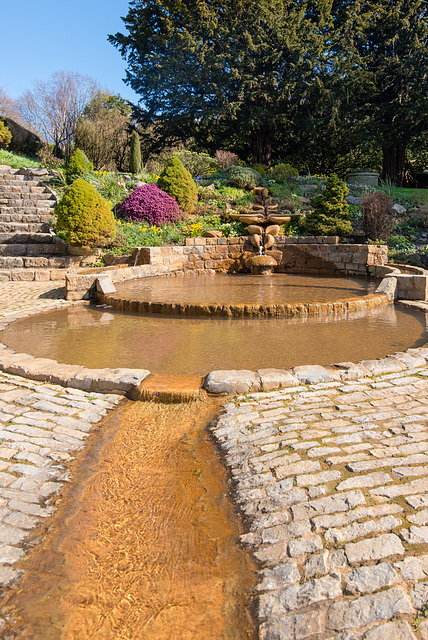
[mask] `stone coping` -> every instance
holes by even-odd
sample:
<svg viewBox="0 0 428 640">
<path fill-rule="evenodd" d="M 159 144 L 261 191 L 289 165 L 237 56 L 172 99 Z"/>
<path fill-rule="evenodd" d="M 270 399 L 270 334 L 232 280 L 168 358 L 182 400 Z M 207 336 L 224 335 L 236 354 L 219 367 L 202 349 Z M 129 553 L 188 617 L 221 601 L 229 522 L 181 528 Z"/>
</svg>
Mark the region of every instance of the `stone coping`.
<svg viewBox="0 0 428 640">
<path fill-rule="evenodd" d="M 335 382 L 341 382 L 382 375 L 397 373 L 420 366 L 425 366 L 428 361 L 428 343 L 421 347 L 410 348 L 405 351 L 374 360 L 362 360 L 356 363 L 350 362 L 335 363 L 328 366 L 314 365 L 300 365 L 289 370 L 267 369 L 261 369 L 255 372 L 248 370 L 218 370 L 210 372 L 204 379 L 204 388 L 209 392 L 217 394 L 231 395 L 273 391 L 279 389 L 292 389 L 304 385 Z"/>
<path fill-rule="evenodd" d="M 348 299 L 321 303 L 316 302 L 279 304 L 209 304 L 154 302 L 121 298 L 116 295 L 108 295 L 98 292 L 98 302 L 112 307 L 117 310 L 142 314 L 157 314 L 202 317 L 275 317 L 316 314 L 333 314 L 377 307 L 390 303 L 388 296 L 381 293 L 370 294 L 358 297 L 354 296 Z"/>
</svg>

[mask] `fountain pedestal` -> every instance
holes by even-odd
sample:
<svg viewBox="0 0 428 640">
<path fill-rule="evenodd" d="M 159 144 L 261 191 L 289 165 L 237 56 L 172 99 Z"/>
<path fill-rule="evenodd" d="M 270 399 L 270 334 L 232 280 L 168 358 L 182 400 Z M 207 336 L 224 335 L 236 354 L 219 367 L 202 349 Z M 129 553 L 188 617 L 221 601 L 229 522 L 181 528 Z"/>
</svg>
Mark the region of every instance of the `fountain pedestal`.
<svg viewBox="0 0 428 640">
<path fill-rule="evenodd" d="M 253 275 L 264 275 L 271 276 L 273 267 L 277 266 L 277 261 L 272 257 L 266 254 L 259 254 L 251 257 L 247 260 L 247 264 L 251 269 Z"/>
</svg>

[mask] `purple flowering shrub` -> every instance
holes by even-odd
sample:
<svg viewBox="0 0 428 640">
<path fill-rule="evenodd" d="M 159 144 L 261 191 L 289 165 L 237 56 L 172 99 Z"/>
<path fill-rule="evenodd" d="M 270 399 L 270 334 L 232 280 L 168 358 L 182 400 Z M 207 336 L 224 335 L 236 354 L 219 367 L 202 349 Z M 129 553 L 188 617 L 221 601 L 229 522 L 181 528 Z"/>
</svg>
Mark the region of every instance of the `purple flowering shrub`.
<svg viewBox="0 0 428 640">
<path fill-rule="evenodd" d="M 143 221 L 156 226 L 161 226 L 162 224 L 175 222 L 180 219 L 184 215 L 175 199 L 170 196 L 160 189 L 155 183 L 150 184 L 145 184 L 137 188 L 122 202 L 118 206 L 117 213 L 119 217 L 132 221 Z"/>
</svg>

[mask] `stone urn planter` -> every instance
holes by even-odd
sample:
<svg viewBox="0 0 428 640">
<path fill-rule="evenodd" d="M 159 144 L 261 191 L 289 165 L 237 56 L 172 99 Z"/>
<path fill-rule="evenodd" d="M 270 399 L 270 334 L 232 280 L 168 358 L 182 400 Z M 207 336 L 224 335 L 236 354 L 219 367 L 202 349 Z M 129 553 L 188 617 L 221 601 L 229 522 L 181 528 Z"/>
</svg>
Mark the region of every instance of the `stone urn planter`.
<svg viewBox="0 0 428 640">
<path fill-rule="evenodd" d="M 347 183 L 359 186 L 369 186 L 374 187 L 378 186 L 379 182 L 379 173 L 371 171 L 355 171 L 348 174 L 347 173 L 346 180 Z"/>
</svg>

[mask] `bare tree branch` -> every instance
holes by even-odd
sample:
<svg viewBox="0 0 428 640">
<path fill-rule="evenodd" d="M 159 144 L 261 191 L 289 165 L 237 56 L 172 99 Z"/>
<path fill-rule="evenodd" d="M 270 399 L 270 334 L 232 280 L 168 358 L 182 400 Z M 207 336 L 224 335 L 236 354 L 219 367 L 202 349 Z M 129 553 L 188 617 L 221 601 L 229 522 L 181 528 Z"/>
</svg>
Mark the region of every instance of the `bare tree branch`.
<svg viewBox="0 0 428 640">
<path fill-rule="evenodd" d="M 88 76 L 84 76 L 78 73 L 61 71 L 54 73 L 48 81 L 36 81 L 33 90 L 26 91 L 17 101 L 17 106 L 20 113 L 25 122 L 46 141 L 54 145 L 54 154 L 64 153 L 68 157 L 78 121 L 82 114 L 86 104 L 91 100 L 99 89 L 97 82 Z"/>
</svg>

